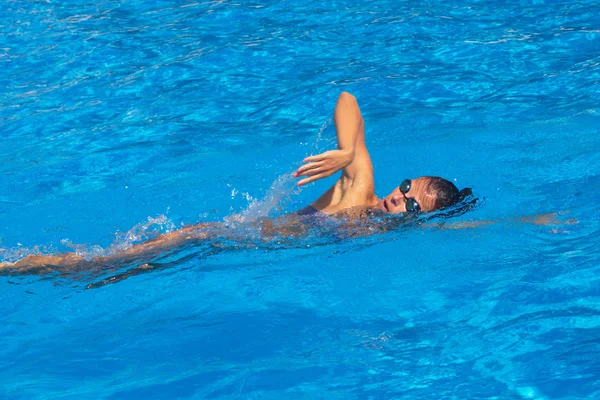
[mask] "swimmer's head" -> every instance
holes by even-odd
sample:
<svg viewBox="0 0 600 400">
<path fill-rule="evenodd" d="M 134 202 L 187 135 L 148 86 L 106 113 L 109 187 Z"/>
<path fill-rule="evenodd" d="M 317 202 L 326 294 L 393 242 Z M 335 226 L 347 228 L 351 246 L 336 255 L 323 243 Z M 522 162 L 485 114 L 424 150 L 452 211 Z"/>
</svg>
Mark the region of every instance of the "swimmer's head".
<svg viewBox="0 0 600 400">
<path fill-rule="evenodd" d="M 472 194 L 471 189 L 467 188 L 460 190 L 451 182 L 445 179 L 438 177 L 427 176 L 414 179 L 406 179 L 391 193 L 379 202 L 378 207 L 388 213 L 395 214 L 405 212 L 428 212 L 447 208 L 455 205 L 459 203 L 464 199 Z"/>
</svg>

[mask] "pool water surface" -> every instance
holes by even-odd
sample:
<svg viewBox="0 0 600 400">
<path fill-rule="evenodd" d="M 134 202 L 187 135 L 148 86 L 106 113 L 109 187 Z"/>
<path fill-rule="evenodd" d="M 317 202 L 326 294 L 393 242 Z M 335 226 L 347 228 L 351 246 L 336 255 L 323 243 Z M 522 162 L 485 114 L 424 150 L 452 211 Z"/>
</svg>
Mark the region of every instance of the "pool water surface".
<svg viewBox="0 0 600 400">
<path fill-rule="evenodd" d="M 36 2 L 14 0 L 0 6 L 0 261 L 13 261 L 29 254 L 74 251 L 91 259 L 194 222 L 224 222 L 228 227 L 207 239 L 158 256 L 159 269 L 127 276 L 128 269 L 41 275 L 0 275 L 0 399 L 221 399 L 600 399 L 600 249 L 600 52 L 600 5 L 596 2 L 529 1 L 419 2 L 377 0 L 361 2 L 108 1 Z M 436 174 L 475 191 L 480 202 L 474 210 L 444 222 L 499 221 L 467 230 L 406 224 L 388 232 L 354 238 L 335 232 L 334 226 L 312 230 L 297 238 L 260 238 L 252 222 L 301 209 L 332 185 L 333 178 L 298 189 L 291 175 L 303 158 L 335 147 L 335 131 L 331 118 L 337 96 L 344 90 L 357 96 L 365 120 L 367 145 L 373 160 L 377 195 L 385 196 L 404 179 Z M 557 222 L 542 226 L 521 221 L 521 217 L 557 212 Z"/>
</svg>

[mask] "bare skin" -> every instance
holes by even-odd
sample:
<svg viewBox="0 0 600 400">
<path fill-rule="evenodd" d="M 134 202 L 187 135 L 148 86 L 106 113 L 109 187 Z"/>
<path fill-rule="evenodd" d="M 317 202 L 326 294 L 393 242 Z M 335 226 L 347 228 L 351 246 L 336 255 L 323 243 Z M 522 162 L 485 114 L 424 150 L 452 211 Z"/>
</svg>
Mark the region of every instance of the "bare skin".
<svg viewBox="0 0 600 400">
<path fill-rule="evenodd" d="M 52 255 L 29 255 L 14 263 L 0 263 L 0 270 L 5 269 L 17 272 L 26 270 L 41 274 L 54 271 L 62 271 L 77 268 L 91 269 L 95 266 L 114 264 L 124 265 L 129 264 L 136 264 L 170 249 L 177 247 L 188 241 L 206 239 L 205 229 L 215 224 L 207 223 L 186 227 L 167 234 L 163 234 L 145 242 L 133 246 L 125 250 L 118 251 L 111 255 L 95 257 L 88 261 L 75 253 L 67 253 Z"/>
<path fill-rule="evenodd" d="M 311 204 L 316 209 L 325 214 L 341 214 L 350 219 L 361 217 L 366 210 L 377 209 L 387 213 L 394 214 L 406 212 L 406 199 L 415 199 L 424 213 L 435 209 L 435 194 L 429 189 L 430 177 L 422 177 L 411 180 L 410 190 L 403 195 L 398 187 L 382 199 L 378 198 L 375 193 L 373 167 L 365 142 L 364 121 L 355 97 L 344 91 L 339 97 L 334 112 L 338 149 L 330 151 L 304 159 L 305 164 L 294 173 L 295 177 L 300 178 L 299 186 L 324 178 L 341 171 L 341 176 L 332 187 Z M 94 269 L 108 264 L 117 265 L 137 265 L 134 269 L 119 275 L 114 279 L 121 280 L 129 276 L 148 271 L 156 268 L 148 260 L 166 251 L 182 246 L 187 242 L 206 239 L 208 228 L 220 227 L 219 223 L 204 223 L 186 227 L 133 246 L 128 249 L 116 251 L 112 254 L 87 260 L 74 253 L 67 253 L 52 255 L 30 255 L 14 263 L 0 263 L 0 272 L 4 270 L 11 273 L 43 273 L 76 269 Z M 260 220 L 262 233 L 265 238 L 277 235 L 296 236 L 304 233 L 304 226 L 291 214 L 282 221 Z M 475 221 L 452 224 L 434 225 L 438 228 L 459 229 L 495 224 L 501 221 Z M 545 215 L 525 218 L 521 222 L 547 225 L 559 223 L 554 213 Z"/>
<path fill-rule="evenodd" d="M 374 171 L 369 153 L 366 146 L 365 137 L 364 120 L 355 97 L 347 92 L 342 92 L 338 99 L 334 113 L 334 117 L 338 142 L 338 150 L 328 151 L 319 155 L 308 157 L 304 160 L 305 164 L 294 173 L 294 177 L 303 178 L 298 182 L 299 186 L 327 177 L 341 170 L 342 174 L 336 183 L 314 202 L 310 205 L 325 214 L 334 214 L 344 211 L 351 214 L 354 208 L 358 214 L 363 208 L 377 208 L 387 213 L 395 214 L 406 211 L 404 196 L 397 187 L 386 197 L 379 199 L 375 193 L 374 178 Z M 422 211 L 427 212 L 435 209 L 435 196 L 429 190 L 429 177 L 421 177 L 412 180 L 410 191 L 406 193 L 407 198 L 414 198 L 420 206 Z"/>
</svg>

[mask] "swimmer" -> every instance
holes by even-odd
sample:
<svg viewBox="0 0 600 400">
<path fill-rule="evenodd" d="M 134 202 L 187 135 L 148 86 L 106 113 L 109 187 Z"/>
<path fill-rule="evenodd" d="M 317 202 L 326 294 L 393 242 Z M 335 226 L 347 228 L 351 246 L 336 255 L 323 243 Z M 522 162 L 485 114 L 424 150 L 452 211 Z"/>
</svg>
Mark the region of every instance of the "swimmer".
<svg viewBox="0 0 600 400">
<path fill-rule="evenodd" d="M 343 216 L 345 220 L 355 220 L 371 213 L 392 214 L 407 213 L 416 214 L 445 209 L 459 204 L 473 195 L 470 188 L 460 190 L 451 182 L 443 178 L 427 176 L 402 180 L 398 187 L 381 199 L 376 196 L 375 192 L 372 162 L 365 143 L 364 122 L 356 98 L 345 91 L 338 98 L 334 112 L 338 149 L 305 158 L 304 163 L 293 175 L 299 179 L 298 185 L 302 186 L 341 171 L 341 175 L 334 185 L 310 205 L 303 209 L 283 217 L 283 221 L 260 220 L 263 236 L 268 237 L 274 234 L 296 236 L 304 230 L 297 218 L 312 215 Z M 189 242 L 204 240 L 216 228 L 222 227 L 222 223 L 208 222 L 185 227 L 122 250 L 117 250 L 111 255 L 99 256 L 87 260 L 73 252 L 54 255 L 30 255 L 14 263 L 0 263 L 0 273 L 35 273 L 64 272 L 68 270 L 87 270 L 109 265 L 116 267 L 135 265 L 132 272 L 121 274 L 121 278 L 154 269 L 149 260 L 169 250 L 178 248 Z M 476 221 L 474 222 L 440 226 L 436 227 L 460 229 L 492 224 L 500 221 Z M 546 215 L 539 218 L 533 217 L 530 222 L 548 224 L 556 222 L 554 217 Z"/>
<path fill-rule="evenodd" d="M 334 112 L 338 149 L 305 158 L 305 164 L 294 173 L 294 177 L 303 178 L 297 184 L 301 186 L 329 176 L 339 171 L 343 171 L 338 181 L 317 200 L 299 213 L 304 215 L 318 212 L 329 215 L 343 212 L 347 215 L 356 216 L 368 209 L 377 209 L 389 214 L 429 212 L 453 206 L 472 194 L 471 189 L 467 188 L 459 191 L 454 184 L 443 178 L 426 176 L 413 179 L 405 179 L 389 194 L 381 199 L 376 196 L 375 192 L 372 162 L 365 143 L 364 121 L 355 96 L 343 91 L 338 99 Z"/>
</svg>

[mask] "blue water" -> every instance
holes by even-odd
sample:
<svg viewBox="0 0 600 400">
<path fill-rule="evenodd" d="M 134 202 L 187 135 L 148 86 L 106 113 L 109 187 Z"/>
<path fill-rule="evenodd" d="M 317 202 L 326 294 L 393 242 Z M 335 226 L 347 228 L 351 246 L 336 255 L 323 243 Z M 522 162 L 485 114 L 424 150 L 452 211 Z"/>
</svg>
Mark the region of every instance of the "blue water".
<svg viewBox="0 0 600 400">
<path fill-rule="evenodd" d="M 395 1 L 335 2 L 111 1 L 36 2 L 4 1 L 0 16 L 0 260 L 14 260 L 28 254 L 75 250 L 86 256 L 104 254 L 190 222 L 227 221 L 230 233 L 163 256 L 160 269 L 106 285 L 104 279 L 123 271 L 115 270 L 89 275 L 0 276 L 0 399 L 198 399 L 202 398 L 291 399 L 600 399 L 600 252 L 597 245 L 600 238 L 600 7 L 596 1 L 547 1 L 405 2 Z M 375 165 L 376 192 L 383 197 L 407 176 L 440 175 L 476 190 L 482 205 L 453 221 L 500 220 L 500 224 L 460 230 L 409 228 L 352 240 L 314 232 L 296 239 L 259 242 L 243 224 L 262 216 L 275 216 L 304 207 L 328 187 L 332 180 L 296 190 L 290 175 L 305 156 L 335 146 L 331 116 L 337 95 L 344 90 L 357 95 L 365 119 L 367 143 Z M 515 222 L 512 218 L 552 212 L 578 223 L 543 226 Z"/>
</svg>

